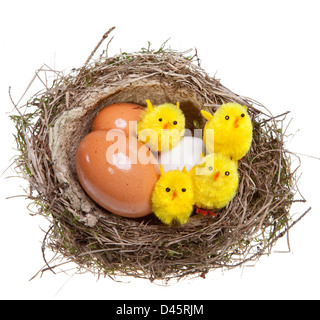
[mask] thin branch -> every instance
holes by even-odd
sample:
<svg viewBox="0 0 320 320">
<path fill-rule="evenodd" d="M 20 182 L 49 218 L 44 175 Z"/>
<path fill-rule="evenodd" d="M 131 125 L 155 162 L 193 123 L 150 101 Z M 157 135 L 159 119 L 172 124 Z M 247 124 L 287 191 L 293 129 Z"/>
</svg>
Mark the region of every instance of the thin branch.
<svg viewBox="0 0 320 320">
<path fill-rule="evenodd" d="M 82 70 L 86 68 L 86 67 L 89 63 L 92 58 L 100 46 L 103 42 L 115 28 L 116 27 L 113 27 L 111 28 L 104 34 L 102 38 L 96 46 L 84 64 L 82 68 Z"/>
</svg>

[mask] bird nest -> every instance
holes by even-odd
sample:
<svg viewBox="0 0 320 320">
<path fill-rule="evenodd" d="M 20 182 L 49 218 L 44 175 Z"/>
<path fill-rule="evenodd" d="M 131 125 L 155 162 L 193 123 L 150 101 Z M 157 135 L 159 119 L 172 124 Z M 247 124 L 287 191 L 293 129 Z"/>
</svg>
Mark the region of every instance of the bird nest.
<svg viewBox="0 0 320 320">
<path fill-rule="evenodd" d="M 290 215 L 290 209 L 296 193 L 296 171 L 291 169 L 291 153 L 285 150 L 283 123 L 285 114 L 274 118 L 265 107 L 254 100 L 240 96 L 227 89 L 216 79 L 208 75 L 200 66 L 197 51 L 181 53 L 161 46 L 160 50 L 154 50 L 149 47 L 134 53 L 121 53 L 109 58 L 106 49 L 96 61 L 92 59 L 100 44 L 110 34 L 109 30 L 83 66 L 66 76 L 54 71 L 55 77 L 53 84 L 31 98 L 23 108 L 16 108 L 16 114 L 12 116 L 17 128 L 16 139 L 20 153 L 16 159 L 17 170 L 23 174 L 30 186 L 30 190 L 26 196 L 37 205 L 38 213 L 46 217 L 51 225 L 44 238 L 42 250 L 46 265 L 42 270 L 54 271 L 62 264 L 61 260 L 75 262 L 81 269 L 107 276 L 126 275 L 153 280 L 158 279 L 179 279 L 189 275 L 203 276 L 211 270 L 219 268 L 232 268 L 257 259 L 262 255 L 269 252 L 278 239 L 283 236 L 300 218 L 294 221 Z M 110 213 L 93 202 L 82 189 L 76 174 L 75 161 L 76 150 L 80 142 L 89 132 L 93 119 L 102 108 L 113 103 L 126 102 L 145 106 L 146 99 L 150 99 L 155 105 L 167 102 L 175 103 L 179 101 L 186 118 L 186 127 L 192 131 L 203 128 L 205 123 L 200 113 L 201 108 L 213 112 L 219 105 L 229 102 L 239 103 L 247 106 L 253 125 L 253 145 L 246 157 L 239 162 L 239 188 L 236 196 L 227 207 L 219 210 L 217 218 L 192 216 L 187 224 L 179 227 L 170 227 L 162 224 L 152 215 L 137 219 L 124 218 Z M 46 257 L 49 249 L 55 254 L 50 261 Z"/>
</svg>

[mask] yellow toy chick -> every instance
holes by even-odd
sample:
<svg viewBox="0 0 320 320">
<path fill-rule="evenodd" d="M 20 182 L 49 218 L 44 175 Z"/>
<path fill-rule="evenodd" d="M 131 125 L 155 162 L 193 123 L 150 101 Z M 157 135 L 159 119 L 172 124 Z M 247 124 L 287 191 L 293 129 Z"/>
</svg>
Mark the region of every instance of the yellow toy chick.
<svg viewBox="0 0 320 320">
<path fill-rule="evenodd" d="M 253 129 L 251 120 L 246 107 L 235 103 L 227 103 L 222 105 L 213 115 L 206 111 L 202 110 L 201 113 L 208 121 L 205 126 L 203 139 L 208 153 L 222 153 L 228 156 L 234 160 L 238 160 L 244 157 L 250 149 L 252 141 L 252 131 Z M 208 129 L 214 129 L 212 130 L 208 131 Z M 213 131 L 213 137 L 211 134 Z"/>
<path fill-rule="evenodd" d="M 147 108 L 143 111 L 141 113 L 140 119 L 137 124 L 137 130 L 138 140 L 144 143 L 153 151 L 167 151 L 176 146 L 184 135 L 185 127 L 185 117 L 180 108 L 179 102 L 175 105 L 170 103 L 166 103 L 158 106 L 153 106 L 149 100 L 146 100 L 147 104 Z"/>
<path fill-rule="evenodd" d="M 194 166 L 190 172 L 193 182 L 196 208 L 209 209 L 207 213 L 205 210 L 196 210 L 197 213 L 217 215 L 209 211 L 210 210 L 223 208 L 233 199 L 237 192 L 239 180 L 237 162 L 222 154 L 209 154 L 201 159 L 201 161 L 199 165 Z"/>
<path fill-rule="evenodd" d="M 152 209 L 155 214 L 164 224 L 171 225 L 176 222 L 181 225 L 186 224 L 193 211 L 194 195 L 192 181 L 190 176 L 185 168 L 182 171 L 178 170 L 172 170 L 165 173 L 161 165 L 160 166 L 161 175 L 154 188 L 152 196 Z"/>
</svg>

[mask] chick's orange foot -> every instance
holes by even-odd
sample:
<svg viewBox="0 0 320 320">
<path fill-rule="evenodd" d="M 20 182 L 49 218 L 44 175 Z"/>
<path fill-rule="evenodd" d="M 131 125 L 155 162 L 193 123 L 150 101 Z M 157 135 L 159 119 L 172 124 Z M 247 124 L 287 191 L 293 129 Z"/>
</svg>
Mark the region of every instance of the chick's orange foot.
<svg viewBox="0 0 320 320">
<path fill-rule="evenodd" d="M 198 214 L 200 214 L 204 216 L 211 215 L 209 216 L 217 217 L 217 214 L 213 212 L 208 209 L 202 209 L 195 205 L 194 208 L 195 208 L 195 212 Z"/>
</svg>

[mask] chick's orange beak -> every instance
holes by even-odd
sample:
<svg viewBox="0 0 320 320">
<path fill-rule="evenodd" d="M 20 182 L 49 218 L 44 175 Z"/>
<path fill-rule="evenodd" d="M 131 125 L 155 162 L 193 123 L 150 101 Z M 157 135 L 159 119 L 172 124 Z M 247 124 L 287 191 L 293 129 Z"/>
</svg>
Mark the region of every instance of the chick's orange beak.
<svg viewBox="0 0 320 320">
<path fill-rule="evenodd" d="M 239 124 L 238 123 L 240 119 L 238 118 L 237 117 L 234 123 L 234 127 L 237 128 L 239 127 Z"/>
<path fill-rule="evenodd" d="M 219 179 L 220 172 L 218 171 L 214 176 L 214 181 L 217 181 L 218 177 Z"/>
<path fill-rule="evenodd" d="M 177 191 L 175 190 L 173 194 L 172 200 L 174 200 L 175 199 L 177 195 Z"/>
<path fill-rule="evenodd" d="M 169 123 L 168 121 L 164 126 L 163 129 L 168 129 Z"/>
</svg>

